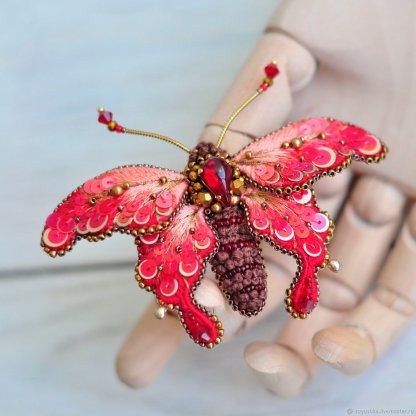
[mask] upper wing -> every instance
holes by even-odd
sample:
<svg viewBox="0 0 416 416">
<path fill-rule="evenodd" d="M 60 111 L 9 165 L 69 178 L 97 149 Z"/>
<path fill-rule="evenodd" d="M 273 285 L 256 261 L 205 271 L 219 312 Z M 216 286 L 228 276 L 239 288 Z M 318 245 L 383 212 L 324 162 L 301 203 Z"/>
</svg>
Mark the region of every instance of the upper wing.
<svg viewBox="0 0 416 416">
<path fill-rule="evenodd" d="M 197 304 L 193 297 L 193 292 L 198 284 L 205 270 L 206 261 L 214 254 L 217 248 L 216 236 L 205 220 L 203 208 L 192 205 L 184 205 L 168 228 L 160 233 L 152 236 L 141 236 L 137 239 L 139 255 L 139 261 L 136 267 L 137 273 L 136 277 L 141 287 L 155 292 L 157 297 L 161 303 L 177 309 L 182 323 L 189 334 L 198 344 L 211 348 L 214 344 L 219 342 L 222 335 L 221 323 L 217 321 L 216 317 L 210 314 Z"/>
<path fill-rule="evenodd" d="M 363 129 L 340 121 L 322 117 L 308 119 L 292 123 L 257 140 L 240 151 L 234 157 L 241 172 L 256 184 L 271 189 L 276 189 L 280 193 L 284 191 L 289 194 L 293 189 L 299 190 L 301 186 L 306 184 L 311 185 L 313 181 L 326 174 L 332 175 L 349 165 L 352 159 L 364 161 L 368 163 L 377 162 L 386 156 L 387 148 L 380 140 Z"/>
<path fill-rule="evenodd" d="M 276 248 L 295 257 L 298 263 L 298 270 L 287 296 L 288 310 L 294 317 L 306 317 L 318 302 L 319 292 L 316 273 L 326 260 L 326 245 L 333 233 L 333 227 L 332 222 L 327 214 L 320 211 L 315 203 L 312 191 L 308 189 L 292 193 L 291 198 L 283 198 L 269 192 L 253 188 L 248 188 L 241 198 L 246 208 L 248 224 L 255 235 L 266 240 Z"/>
<path fill-rule="evenodd" d="M 77 239 L 84 237 L 91 241 L 97 241 L 111 235 L 112 231 L 120 231 L 135 234 L 151 234 L 159 231 L 168 226 L 170 221 L 182 203 L 186 193 L 188 182 L 184 175 L 173 171 L 144 165 L 135 165 L 117 168 L 104 173 L 93 179 L 89 180 L 67 197 L 48 217 L 43 231 L 41 243 L 45 251 L 52 256 L 61 255 L 70 250 Z"/>
</svg>

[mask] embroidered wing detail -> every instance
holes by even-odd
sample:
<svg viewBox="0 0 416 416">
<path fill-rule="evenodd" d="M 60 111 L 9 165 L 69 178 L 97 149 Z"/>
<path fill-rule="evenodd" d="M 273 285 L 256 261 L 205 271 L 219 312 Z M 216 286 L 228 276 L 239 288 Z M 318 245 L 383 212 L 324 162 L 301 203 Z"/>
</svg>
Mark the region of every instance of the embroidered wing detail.
<svg viewBox="0 0 416 416">
<path fill-rule="evenodd" d="M 332 176 L 348 166 L 353 159 L 368 163 L 377 162 L 384 157 L 388 149 L 380 140 L 363 129 L 344 122 L 322 117 L 303 120 L 292 123 L 255 141 L 236 154 L 234 158 L 240 170 L 250 180 L 263 187 L 276 190 L 280 193 L 284 191 L 289 194 L 293 189 L 299 190 L 302 185 L 312 185 L 314 180 L 328 174 Z"/>
<path fill-rule="evenodd" d="M 267 241 L 275 248 L 292 255 L 296 258 L 298 265 L 298 270 L 291 286 L 287 291 L 288 295 L 287 299 L 288 309 L 292 316 L 305 318 L 318 302 L 319 292 L 316 273 L 326 260 L 326 245 L 333 233 L 333 227 L 332 220 L 316 206 L 312 191 L 308 189 L 295 192 L 289 197 L 283 198 L 267 191 L 249 187 L 242 197 L 246 210 L 248 222 L 253 233 L 257 236 Z"/>
<path fill-rule="evenodd" d="M 216 235 L 206 221 L 203 208 L 192 205 L 184 205 L 167 229 L 158 234 L 150 236 L 139 236 L 138 241 L 139 262 L 136 267 L 136 278 L 142 288 L 155 293 L 161 304 L 165 304 L 171 309 L 175 308 L 178 312 L 182 323 L 188 333 L 198 344 L 212 348 L 215 343 L 219 343 L 223 332 L 217 318 L 209 313 L 193 299 L 193 292 L 204 274 L 206 262 L 215 254 L 217 247 Z"/>
<path fill-rule="evenodd" d="M 144 165 L 133 165 L 114 169 L 86 182 L 66 198 L 47 219 L 42 235 L 41 244 L 46 252 L 52 256 L 61 255 L 70 250 L 76 241 L 82 237 L 92 241 L 99 241 L 111 235 L 113 231 L 118 231 L 130 233 L 134 235 L 155 233 L 168 226 L 170 221 L 180 207 L 184 199 L 188 183 L 184 175 L 173 171 Z"/>
</svg>

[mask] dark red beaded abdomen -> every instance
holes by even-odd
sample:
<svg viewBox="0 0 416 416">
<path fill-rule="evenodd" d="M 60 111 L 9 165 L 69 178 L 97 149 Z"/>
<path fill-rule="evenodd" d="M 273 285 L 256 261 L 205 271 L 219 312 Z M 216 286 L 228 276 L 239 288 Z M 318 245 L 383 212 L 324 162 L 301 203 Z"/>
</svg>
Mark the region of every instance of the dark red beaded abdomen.
<svg viewBox="0 0 416 416">
<path fill-rule="evenodd" d="M 262 310 L 266 299 L 266 274 L 262 257 L 256 239 L 248 228 L 243 210 L 240 206 L 232 206 L 211 217 L 211 224 L 218 234 L 220 246 L 218 251 L 211 261 L 212 268 L 216 274 L 220 287 L 234 309 L 247 316 L 255 315 Z"/>
</svg>

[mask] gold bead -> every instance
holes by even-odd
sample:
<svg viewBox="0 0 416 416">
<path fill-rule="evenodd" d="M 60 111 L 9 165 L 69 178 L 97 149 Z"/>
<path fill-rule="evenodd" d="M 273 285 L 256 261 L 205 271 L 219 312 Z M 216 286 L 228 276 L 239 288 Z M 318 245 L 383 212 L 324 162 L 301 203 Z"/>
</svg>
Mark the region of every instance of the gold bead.
<svg viewBox="0 0 416 416">
<path fill-rule="evenodd" d="M 221 204 L 217 203 L 215 203 L 211 206 L 211 210 L 215 213 L 221 212 L 222 208 Z"/>
<path fill-rule="evenodd" d="M 157 232 L 158 230 L 158 232 L 161 231 L 163 229 L 162 225 L 158 224 L 157 224 L 155 228 Z"/>
<path fill-rule="evenodd" d="M 167 178 L 164 176 L 163 176 L 159 178 L 159 183 L 162 184 L 162 185 L 167 183 Z"/>
<path fill-rule="evenodd" d="M 193 184 L 193 189 L 196 191 L 198 191 L 202 189 L 203 187 L 201 183 L 197 182 Z"/>
<path fill-rule="evenodd" d="M 247 151 L 245 154 L 246 159 L 251 159 L 253 156 L 251 151 Z"/>
<path fill-rule="evenodd" d="M 110 193 L 114 196 L 118 196 L 122 194 L 123 192 L 123 188 L 119 185 L 117 185 L 112 188 L 111 187 Z"/>
<path fill-rule="evenodd" d="M 293 139 L 291 143 L 294 148 L 299 148 L 302 144 L 302 139 L 298 138 L 294 138 L 296 139 Z"/>
<path fill-rule="evenodd" d="M 268 77 L 265 77 L 263 80 L 264 83 L 269 86 L 273 85 L 273 82 L 272 78 Z"/>
<path fill-rule="evenodd" d="M 117 126 L 117 123 L 115 121 L 111 121 L 107 124 L 109 125 L 107 126 L 110 131 L 114 131 Z"/>
<path fill-rule="evenodd" d="M 307 314 L 305 313 L 300 313 L 299 316 L 301 319 L 306 319 L 307 318 Z"/>
<path fill-rule="evenodd" d="M 126 182 L 123 183 L 122 186 L 124 190 L 128 190 L 130 187 L 130 183 L 126 181 Z"/>
<path fill-rule="evenodd" d="M 282 148 L 286 149 L 290 147 L 290 143 L 288 141 L 284 141 L 281 146 Z"/>
<path fill-rule="evenodd" d="M 235 168 L 233 172 L 233 177 L 237 179 L 238 178 L 240 178 L 241 174 L 240 170 L 237 168 Z"/>
<path fill-rule="evenodd" d="M 203 206 L 203 207 L 207 207 L 212 203 L 212 199 L 213 199 L 211 194 L 207 192 L 199 192 L 197 195 L 196 200 L 197 204 Z"/>
<path fill-rule="evenodd" d="M 329 262 L 329 267 L 333 272 L 337 272 L 341 270 L 342 266 L 340 262 L 339 261 L 334 259 Z"/>
<path fill-rule="evenodd" d="M 151 234 L 155 232 L 155 228 L 153 227 L 149 227 L 146 231 Z"/>
<path fill-rule="evenodd" d="M 161 320 L 165 317 L 167 310 L 163 305 L 155 310 L 154 314 L 157 319 Z"/>
<path fill-rule="evenodd" d="M 231 185 L 232 187 L 233 193 L 236 195 L 241 195 L 244 191 L 244 179 L 240 177 L 232 181 Z"/>
<path fill-rule="evenodd" d="M 99 114 L 100 113 L 104 111 L 104 108 L 103 107 L 99 107 L 97 110 Z"/>
<path fill-rule="evenodd" d="M 139 228 L 138 230 L 138 234 L 142 235 L 145 234 L 146 230 L 143 228 Z"/>
<path fill-rule="evenodd" d="M 292 312 L 292 317 L 294 318 L 298 318 L 299 316 L 300 315 L 296 312 Z"/>
<path fill-rule="evenodd" d="M 188 176 L 191 181 L 195 181 L 197 178 L 198 177 L 197 172 L 193 171 L 191 171 Z"/>
<path fill-rule="evenodd" d="M 231 204 L 233 205 L 237 205 L 239 203 L 240 199 L 237 195 L 233 195 L 231 198 Z"/>
</svg>

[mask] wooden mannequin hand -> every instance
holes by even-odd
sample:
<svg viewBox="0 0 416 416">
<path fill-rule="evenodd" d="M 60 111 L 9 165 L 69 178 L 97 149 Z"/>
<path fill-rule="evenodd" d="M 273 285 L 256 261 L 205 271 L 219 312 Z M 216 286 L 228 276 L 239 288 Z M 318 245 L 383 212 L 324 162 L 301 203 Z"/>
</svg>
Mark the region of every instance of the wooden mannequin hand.
<svg viewBox="0 0 416 416">
<path fill-rule="evenodd" d="M 273 343 L 256 342 L 246 346 L 245 359 L 266 387 L 278 395 L 288 397 L 298 394 L 321 360 L 347 373 L 357 373 L 366 369 L 391 345 L 410 323 L 415 313 L 416 285 L 413 272 L 416 267 L 416 205 L 405 212 L 406 201 L 416 193 L 412 182 L 415 172 L 415 145 L 404 141 L 412 136 L 412 122 L 407 114 L 416 100 L 416 93 L 407 87 L 413 84 L 411 67 L 412 23 L 415 16 L 410 3 L 403 3 L 399 9 L 386 0 L 371 4 L 353 0 L 333 2 L 325 0 L 283 2 L 272 19 L 263 37 L 216 113 L 211 118 L 200 138 L 206 141 L 215 141 L 228 115 L 257 87 L 258 79 L 254 76 L 264 64 L 276 57 L 281 72 L 272 89 L 243 113 L 236 121 L 224 140 L 224 147 L 232 154 L 251 140 L 278 128 L 285 120 L 325 115 L 353 122 L 382 137 L 393 151 L 384 163 L 370 170 L 360 169 L 359 176 L 346 172 L 333 179 L 320 181 L 316 187 L 319 205 L 335 216 L 342 206 L 334 239 L 329 247 L 332 258 L 340 259 L 345 267 L 337 275 L 324 271 L 320 273 L 321 296 L 319 306 L 305 321 L 289 320 Z M 184 333 L 177 319 L 170 315 L 156 324 L 153 314 L 156 306 L 152 305 L 132 332 L 120 351 L 117 362 L 118 374 L 124 382 L 134 387 L 146 385 L 154 379 L 180 344 Z M 235 312 L 229 307 L 211 275 L 204 278 L 196 293 L 197 301 L 214 310 L 226 329 L 224 340 L 231 339 L 272 312 L 281 301 L 294 273 L 294 265 L 289 259 L 264 246 L 266 265 L 269 276 L 267 305 L 259 317 L 247 319 Z M 142 351 L 146 351 L 146 361 L 139 360 Z M 368 292 L 375 281 L 375 288 Z"/>
</svg>

